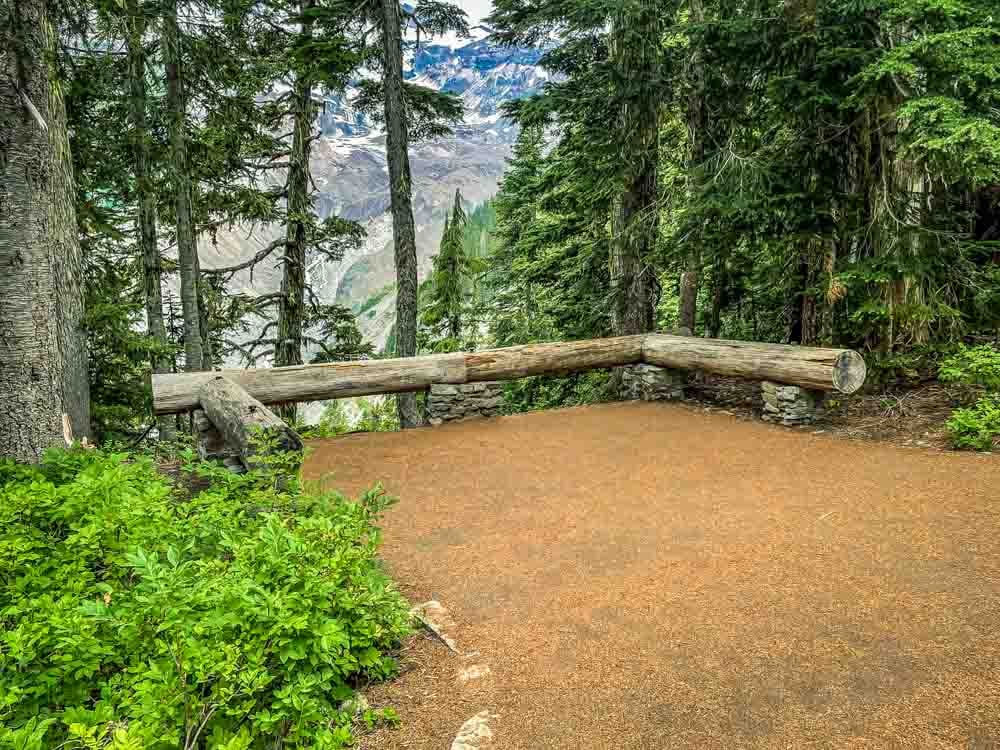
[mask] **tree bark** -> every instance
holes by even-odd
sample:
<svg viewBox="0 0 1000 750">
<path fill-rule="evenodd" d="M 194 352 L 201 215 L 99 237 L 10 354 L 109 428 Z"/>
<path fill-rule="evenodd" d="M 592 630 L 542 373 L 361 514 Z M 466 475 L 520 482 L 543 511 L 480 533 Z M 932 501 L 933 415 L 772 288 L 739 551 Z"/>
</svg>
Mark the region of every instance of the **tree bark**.
<svg viewBox="0 0 1000 750">
<path fill-rule="evenodd" d="M 618 336 L 633 335 L 654 330 L 658 282 L 652 263 L 659 232 L 657 197 L 659 145 L 659 100 L 652 83 L 659 73 L 660 53 L 660 11 L 652 0 L 644 0 L 638 9 L 630 12 L 622 11 L 615 20 L 613 54 L 622 80 L 638 82 L 635 94 L 626 96 L 622 102 L 620 112 L 622 131 L 629 140 L 627 145 L 625 183 L 620 199 L 614 209 L 610 267 L 614 299 L 612 313 L 612 333 Z"/>
<path fill-rule="evenodd" d="M 199 392 L 199 400 L 206 415 L 224 440 L 227 446 L 236 450 L 247 468 L 252 468 L 258 463 L 261 450 L 267 448 L 272 440 L 274 450 L 291 452 L 303 450 L 302 438 L 274 413 L 236 384 L 222 376 L 213 374 Z"/>
<path fill-rule="evenodd" d="M 707 121 L 705 94 L 706 86 L 704 64 L 699 50 L 694 47 L 690 64 L 690 76 L 691 90 L 688 101 L 687 114 L 687 125 L 689 144 L 688 169 L 690 193 L 694 193 L 697 186 L 697 173 L 705 159 L 705 145 Z M 697 304 L 702 268 L 701 231 L 692 233 L 688 242 L 684 271 L 681 275 L 678 326 L 696 332 Z M 704 9 L 701 0 L 690 0 L 690 22 L 699 24 L 705 21 Z"/>
<path fill-rule="evenodd" d="M 707 334 L 711 338 L 719 338 L 722 323 L 721 319 L 724 302 L 726 285 L 726 265 L 720 254 L 716 256 L 714 264 L 712 304 Z"/>
<path fill-rule="evenodd" d="M 176 234 L 184 327 L 185 367 L 190 371 L 204 370 L 204 363 L 199 289 L 197 247 L 193 223 L 191 199 L 192 195 L 187 150 L 186 125 L 186 108 L 181 61 L 180 34 L 177 17 L 177 0 L 166 0 L 163 22 L 163 43 L 166 84 L 166 105 L 171 147 L 171 173 L 176 215 Z"/>
<path fill-rule="evenodd" d="M 412 204 L 407 117 L 403 91 L 403 70 L 400 13 L 398 0 L 381 0 L 384 63 L 383 80 L 387 146 L 397 282 L 396 321 L 396 356 L 411 357 L 417 353 L 417 328 L 418 280 L 414 222 Z M 408 394 L 396 397 L 401 428 L 405 429 L 419 426 L 422 422 L 414 396 Z"/>
<path fill-rule="evenodd" d="M 209 281 L 202 275 L 200 265 L 200 256 L 196 249 L 193 257 L 194 275 L 197 282 L 197 294 L 199 317 L 199 329 L 202 347 L 202 370 L 211 371 L 214 367 L 214 354 L 211 336 L 211 306 L 208 301 Z M 195 205 L 195 189 L 193 185 L 189 205 Z M 197 236 L 194 243 L 197 249 Z"/>
<path fill-rule="evenodd" d="M 163 313 L 162 288 L 162 264 L 158 246 L 156 220 L 156 196 L 150 177 L 150 135 L 146 117 L 147 94 L 145 78 L 146 72 L 143 38 L 146 28 L 146 19 L 140 0 L 128 0 L 126 8 L 128 16 L 128 33 L 126 37 L 129 81 L 129 109 L 132 128 L 132 144 L 138 209 L 137 216 L 143 273 L 143 283 L 148 335 L 160 349 L 165 350 L 168 345 Z M 171 366 L 169 356 L 154 353 L 151 358 L 151 370 L 156 373 L 170 372 Z M 169 439 L 173 436 L 174 426 L 171 419 L 159 419 L 160 439 Z"/>
<path fill-rule="evenodd" d="M 300 70 L 295 81 L 293 96 L 293 142 L 289 160 L 286 238 L 274 360 L 275 366 L 280 367 L 302 364 L 302 341 L 305 304 L 306 234 L 306 216 L 311 210 L 309 191 L 309 167 L 311 127 L 313 118 L 312 92 L 313 82 L 308 75 Z M 312 19 L 306 17 L 300 26 L 299 39 L 305 44 L 312 36 Z M 279 410 L 283 419 L 294 425 L 297 411 L 296 404 L 283 405 Z M 312 7 L 313 0 L 305 0 L 301 6 L 303 12 Z"/>
<path fill-rule="evenodd" d="M 89 390 L 85 334 L 81 326 L 83 314 L 82 260 L 75 214 L 75 192 L 64 102 L 54 68 L 57 38 L 44 0 L 0 0 L 0 404 L 0 455 L 23 461 L 36 462 L 46 448 L 63 444 L 63 415 L 67 414 L 74 438 L 89 436 Z"/>
<path fill-rule="evenodd" d="M 684 370 L 702 370 L 716 374 L 797 385 L 808 389 L 854 393 L 864 384 L 867 372 L 865 360 L 852 350 L 817 348 L 787 345 L 650 334 L 646 336 L 643 348 L 643 360 L 649 364 Z"/>
</svg>

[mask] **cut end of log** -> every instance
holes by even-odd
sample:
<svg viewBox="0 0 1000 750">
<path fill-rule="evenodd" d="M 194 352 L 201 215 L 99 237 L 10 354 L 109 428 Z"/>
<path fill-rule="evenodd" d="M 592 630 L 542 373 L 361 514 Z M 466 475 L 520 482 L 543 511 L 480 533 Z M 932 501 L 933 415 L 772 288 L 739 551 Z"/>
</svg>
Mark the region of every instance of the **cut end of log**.
<svg viewBox="0 0 1000 750">
<path fill-rule="evenodd" d="M 845 394 L 852 394 L 859 390 L 864 384 L 867 376 L 867 366 L 863 357 L 855 351 L 846 350 L 839 355 L 834 363 L 833 382 L 836 389 Z"/>
</svg>

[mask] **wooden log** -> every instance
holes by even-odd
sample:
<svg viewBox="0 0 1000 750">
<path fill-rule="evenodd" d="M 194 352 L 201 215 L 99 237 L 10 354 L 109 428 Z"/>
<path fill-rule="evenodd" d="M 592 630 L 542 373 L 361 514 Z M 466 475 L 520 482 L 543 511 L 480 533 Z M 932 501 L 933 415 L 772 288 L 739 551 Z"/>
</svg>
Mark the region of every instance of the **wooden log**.
<svg viewBox="0 0 1000 750">
<path fill-rule="evenodd" d="M 816 390 L 855 393 L 864 383 L 867 372 L 864 359 L 852 350 L 819 348 L 650 334 L 646 337 L 643 349 L 643 358 L 647 363 L 676 369 L 699 370 L 723 375 L 779 382 Z"/>
<path fill-rule="evenodd" d="M 234 382 L 263 404 L 276 404 L 424 390 L 434 383 L 460 384 L 465 382 L 465 354 L 458 353 L 400 359 L 363 361 L 262 369 L 228 370 L 217 372 L 154 374 L 152 379 L 155 413 L 162 414 L 183 412 L 198 408 L 198 391 L 206 383 L 220 375 Z"/>
<path fill-rule="evenodd" d="M 198 397 L 205 414 L 222 437 L 229 448 L 235 450 L 245 465 L 252 466 L 262 441 L 266 444 L 272 441 L 277 451 L 302 451 L 303 442 L 297 433 L 269 409 L 234 382 L 220 375 L 216 374 L 199 388 Z"/>
<path fill-rule="evenodd" d="M 641 363 L 644 335 L 568 342 L 534 344 L 482 351 L 465 355 L 467 382 L 509 380 L 535 375 L 569 373 Z"/>
<path fill-rule="evenodd" d="M 206 381 L 221 373 L 265 404 L 318 400 L 423 390 L 434 384 L 449 384 L 514 379 L 531 375 L 570 372 L 639 363 L 642 355 L 643 336 L 626 337 L 529 345 L 466 354 L 460 353 L 387 360 L 376 360 L 253 370 L 237 370 L 210 373 L 153 374 L 154 409 L 158 415 L 198 408 L 197 391 Z"/>
<path fill-rule="evenodd" d="M 648 335 L 529 345 L 471 353 L 444 354 L 401 359 L 364 361 L 265 369 L 153 375 L 154 410 L 159 415 L 198 409 L 200 388 L 220 375 L 232 381 L 264 405 L 425 390 L 431 385 L 504 380 L 544 374 L 558 374 L 644 363 L 677 369 L 698 369 L 713 373 L 785 383 L 813 389 L 851 393 L 862 387 L 866 376 L 866 366 L 861 356 L 851 350 L 825 349 L 652 334 Z"/>
</svg>

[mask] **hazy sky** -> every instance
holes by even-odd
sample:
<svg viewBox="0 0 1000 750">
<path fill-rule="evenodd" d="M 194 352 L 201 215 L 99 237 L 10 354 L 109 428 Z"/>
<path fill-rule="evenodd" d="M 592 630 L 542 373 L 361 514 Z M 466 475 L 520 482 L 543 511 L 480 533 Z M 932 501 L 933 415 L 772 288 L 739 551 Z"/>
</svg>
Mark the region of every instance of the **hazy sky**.
<svg viewBox="0 0 1000 750">
<path fill-rule="evenodd" d="M 471 22 L 476 23 L 489 14 L 492 9 L 492 0 L 457 0 L 457 4 L 461 6 L 467 13 Z"/>
</svg>

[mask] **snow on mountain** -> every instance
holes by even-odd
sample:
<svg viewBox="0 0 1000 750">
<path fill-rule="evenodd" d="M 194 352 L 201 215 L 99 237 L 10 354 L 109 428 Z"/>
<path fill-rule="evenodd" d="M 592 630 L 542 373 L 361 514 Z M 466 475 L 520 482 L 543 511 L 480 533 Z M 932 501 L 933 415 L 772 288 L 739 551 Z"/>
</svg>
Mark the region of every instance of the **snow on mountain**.
<svg viewBox="0 0 1000 750">
<path fill-rule="evenodd" d="M 446 211 L 457 188 L 470 203 L 480 202 L 494 195 L 517 130 L 501 113 L 503 103 L 537 93 L 550 77 L 538 64 L 543 51 L 535 49 L 502 48 L 491 42 L 492 31 L 484 26 L 475 26 L 467 39 L 435 39 L 408 53 L 406 77 L 411 83 L 458 95 L 463 101 L 466 116 L 450 138 L 413 144 L 410 152 L 419 264 L 422 275 L 429 270 L 431 256 L 436 253 Z M 316 205 L 320 215 L 337 214 L 363 223 L 369 231 L 365 246 L 334 266 L 327 264 L 315 270 L 313 280 L 321 296 L 359 309 L 369 300 L 381 294 L 394 278 L 392 239 L 384 136 L 380 128 L 350 105 L 357 90 L 349 90 L 342 96 L 328 100 L 319 124 L 325 137 L 316 146 L 313 165 L 320 191 Z M 376 313 L 360 321 L 364 333 L 379 346 L 384 343 L 393 320 L 379 308 L 394 305 L 394 294 L 386 294 L 367 313 Z"/>
<path fill-rule="evenodd" d="M 494 196 L 517 132 L 513 124 L 501 115 L 503 103 L 536 93 L 550 78 L 538 64 L 542 50 L 502 48 L 492 43 L 487 26 L 472 27 L 469 38 L 438 39 L 423 43 L 407 55 L 408 81 L 461 96 L 465 109 L 465 119 L 448 138 L 411 144 L 410 153 L 419 268 L 422 279 L 430 270 L 430 258 L 437 252 L 445 216 L 457 188 L 471 205 Z M 314 205 L 321 218 L 335 214 L 361 223 L 368 230 L 365 244 L 336 263 L 317 258 L 309 266 L 309 280 L 321 301 L 342 303 L 360 314 L 359 324 L 365 337 L 381 349 L 394 322 L 394 267 L 385 139 L 380 127 L 351 105 L 358 90 L 350 88 L 341 95 L 324 100 L 318 123 L 323 136 L 313 144 L 312 169 L 318 191 Z M 205 267 L 227 265 L 249 256 L 281 229 L 237 233 L 201 250 Z M 262 294 L 276 290 L 281 282 L 277 265 L 237 275 L 233 284 L 245 291 Z"/>
</svg>

